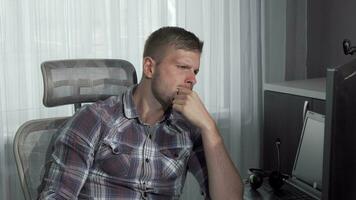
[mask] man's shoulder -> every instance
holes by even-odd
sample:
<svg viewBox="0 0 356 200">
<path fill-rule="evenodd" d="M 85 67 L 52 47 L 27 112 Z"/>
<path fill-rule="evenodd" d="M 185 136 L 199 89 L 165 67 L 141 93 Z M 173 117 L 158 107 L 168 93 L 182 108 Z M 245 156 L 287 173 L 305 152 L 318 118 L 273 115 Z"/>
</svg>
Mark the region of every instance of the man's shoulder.
<svg viewBox="0 0 356 200">
<path fill-rule="evenodd" d="M 123 109 L 122 95 L 118 96 L 111 96 L 104 100 L 100 100 L 92 104 L 92 109 L 94 109 L 99 112 L 103 115 L 114 115 L 120 113 L 122 113 Z"/>
<path fill-rule="evenodd" d="M 111 96 L 107 98 L 104 100 L 99 100 L 91 105 L 93 109 L 97 109 L 98 110 L 102 109 L 106 110 L 110 109 L 114 109 L 118 107 L 122 107 L 122 95 L 118 96 Z"/>
<path fill-rule="evenodd" d="M 116 118 L 117 118 L 122 115 L 123 106 L 121 98 L 121 96 L 111 96 L 104 100 L 100 100 L 94 103 L 83 106 L 75 115 L 87 115 L 91 113 L 91 115 L 95 115 L 96 117 L 101 118 L 102 121 L 107 122 L 111 121 Z"/>
</svg>

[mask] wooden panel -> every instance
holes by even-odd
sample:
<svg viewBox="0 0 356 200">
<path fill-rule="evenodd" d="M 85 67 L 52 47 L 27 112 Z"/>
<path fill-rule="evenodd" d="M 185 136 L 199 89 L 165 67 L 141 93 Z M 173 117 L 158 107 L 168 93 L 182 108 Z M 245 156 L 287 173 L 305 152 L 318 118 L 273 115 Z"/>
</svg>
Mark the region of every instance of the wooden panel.
<svg viewBox="0 0 356 200">
<path fill-rule="evenodd" d="M 270 91 L 265 91 L 264 104 L 264 128 L 262 148 L 262 153 L 263 157 L 262 164 L 263 168 L 267 170 L 277 170 L 277 152 L 275 142 L 277 137 L 281 139 L 281 147 L 280 151 L 281 155 L 281 171 L 290 174 L 292 170 L 303 124 L 303 109 L 305 101 L 308 101 L 308 109 L 325 115 L 325 105 L 324 101 L 314 99 L 305 97 Z"/>
</svg>

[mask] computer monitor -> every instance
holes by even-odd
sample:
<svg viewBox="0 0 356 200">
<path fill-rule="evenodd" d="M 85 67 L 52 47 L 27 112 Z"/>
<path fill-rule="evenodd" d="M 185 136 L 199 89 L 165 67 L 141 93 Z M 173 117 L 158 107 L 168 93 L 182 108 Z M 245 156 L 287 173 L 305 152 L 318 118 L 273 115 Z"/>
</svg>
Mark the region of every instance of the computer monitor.
<svg viewBox="0 0 356 200">
<path fill-rule="evenodd" d="M 308 185 L 313 188 L 318 190 L 318 195 L 320 199 L 320 192 L 322 189 L 322 179 L 323 157 L 324 133 L 324 121 L 325 116 L 320 114 L 309 111 L 307 111 L 304 122 L 303 128 L 300 139 L 296 157 L 293 168 L 292 175 L 296 180 Z"/>
<path fill-rule="evenodd" d="M 323 185 L 322 200 L 328 200 L 351 199 L 356 199 L 356 58 L 347 63 L 333 68 L 327 69 L 326 103 L 325 130 L 323 172 Z"/>
</svg>

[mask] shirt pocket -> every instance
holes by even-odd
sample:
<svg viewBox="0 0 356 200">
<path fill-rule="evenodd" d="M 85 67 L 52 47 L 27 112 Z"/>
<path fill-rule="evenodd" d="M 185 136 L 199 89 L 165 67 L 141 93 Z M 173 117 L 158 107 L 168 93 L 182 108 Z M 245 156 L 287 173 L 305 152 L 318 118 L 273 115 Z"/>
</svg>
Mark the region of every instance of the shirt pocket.
<svg viewBox="0 0 356 200">
<path fill-rule="evenodd" d="M 182 176 L 185 171 L 186 166 L 187 164 L 187 160 L 190 154 L 190 152 L 189 148 L 181 148 L 178 147 L 174 148 L 162 148 L 159 150 L 161 158 L 160 160 L 161 172 L 161 178 L 165 180 L 174 180 Z"/>
<path fill-rule="evenodd" d="M 97 166 L 95 166 L 105 173 L 111 176 L 120 178 L 121 177 L 127 177 L 128 175 L 129 170 L 132 163 L 132 156 L 134 149 L 131 147 L 127 145 L 119 143 L 111 143 L 106 141 L 101 144 L 101 145 L 96 155 L 95 162 Z"/>
</svg>

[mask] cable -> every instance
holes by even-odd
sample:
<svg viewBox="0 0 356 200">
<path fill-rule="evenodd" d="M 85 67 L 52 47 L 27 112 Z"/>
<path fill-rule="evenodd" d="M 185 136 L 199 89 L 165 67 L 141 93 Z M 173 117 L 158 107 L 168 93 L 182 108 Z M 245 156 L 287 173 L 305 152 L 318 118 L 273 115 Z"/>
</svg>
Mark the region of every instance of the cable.
<svg viewBox="0 0 356 200">
<path fill-rule="evenodd" d="M 277 149 L 277 163 L 278 161 L 277 168 L 279 174 L 280 172 L 281 163 L 280 156 L 280 147 L 281 143 L 280 138 L 276 138 L 275 144 Z"/>
</svg>

